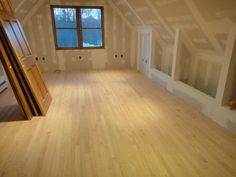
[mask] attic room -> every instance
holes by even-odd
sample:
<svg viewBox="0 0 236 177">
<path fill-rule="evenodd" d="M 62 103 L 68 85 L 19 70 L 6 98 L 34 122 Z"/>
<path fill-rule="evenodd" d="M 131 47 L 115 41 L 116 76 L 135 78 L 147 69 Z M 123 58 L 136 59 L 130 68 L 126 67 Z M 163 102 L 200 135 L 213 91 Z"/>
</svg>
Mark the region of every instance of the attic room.
<svg viewBox="0 0 236 177">
<path fill-rule="evenodd" d="M 199 177 L 236 177 L 236 171 L 236 0 L 61 0 L 0 0 L 0 132 L 2 136 L 0 140 L 0 177 L 60 177 Z"/>
</svg>

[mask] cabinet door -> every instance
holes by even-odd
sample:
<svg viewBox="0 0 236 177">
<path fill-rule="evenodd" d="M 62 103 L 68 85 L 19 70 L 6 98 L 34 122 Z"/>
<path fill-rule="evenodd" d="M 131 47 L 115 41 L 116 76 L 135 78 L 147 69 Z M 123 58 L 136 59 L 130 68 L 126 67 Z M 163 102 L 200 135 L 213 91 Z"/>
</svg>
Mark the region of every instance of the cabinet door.
<svg viewBox="0 0 236 177">
<path fill-rule="evenodd" d="M 14 70 L 13 66 L 12 66 L 7 54 L 5 50 L 1 41 L 0 42 L 0 59 L 2 63 L 8 77 L 8 79 L 11 85 L 17 100 L 19 104 L 19 105 L 25 114 L 28 119 L 32 119 L 33 115 L 33 111 L 30 106 L 29 100 L 27 98 L 21 85 L 21 84 L 17 78 L 16 72 Z"/>
<path fill-rule="evenodd" d="M 2 29 L 3 29 L 8 40 L 8 42 L 15 57 L 17 63 L 24 76 L 25 80 L 26 80 L 35 99 L 41 111 L 42 115 L 45 115 L 48 109 L 51 102 L 51 96 L 46 85 L 41 73 L 37 65 L 34 57 L 31 52 L 28 42 L 20 24 L 16 19 L 3 16 L 1 19 L 1 23 Z"/>
<path fill-rule="evenodd" d="M 0 14 L 8 14 L 6 15 L 14 17 L 15 16 L 12 4 L 10 0 L 0 0 Z"/>
</svg>

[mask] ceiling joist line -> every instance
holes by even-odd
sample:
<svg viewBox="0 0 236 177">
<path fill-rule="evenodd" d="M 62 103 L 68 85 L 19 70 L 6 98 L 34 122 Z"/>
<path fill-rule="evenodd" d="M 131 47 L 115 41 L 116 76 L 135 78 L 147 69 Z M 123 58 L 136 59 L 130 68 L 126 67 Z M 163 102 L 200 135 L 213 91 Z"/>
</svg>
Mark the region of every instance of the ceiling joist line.
<svg viewBox="0 0 236 177">
<path fill-rule="evenodd" d="M 165 21 L 161 16 L 150 0 L 145 0 L 148 6 L 153 12 L 157 18 L 163 26 L 174 39 L 175 35 L 171 29 Z"/>
<path fill-rule="evenodd" d="M 194 2 L 192 1 L 194 0 L 185 0 L 186 3 L 189 9 L 191 10 L 192 14 L 195 18 L 201 28 L 205 34 L 208 38 L 211 43 L 216 51 L 220 54 L 222 55 L 224 54 L 224 50 L 223 49 L 212 33 L 208 27 L 208 26 L 201 14 L 197 8 Z"/>
<path fill-rule="evenodd" d="M 144 21 L 142 20 L 135 10 L 130 4 L 127 0 L 123 0 L 123 1 L 132 12 L 134 14 L 141 24 L 141 25 L 145 25 Z"/>
</svg>

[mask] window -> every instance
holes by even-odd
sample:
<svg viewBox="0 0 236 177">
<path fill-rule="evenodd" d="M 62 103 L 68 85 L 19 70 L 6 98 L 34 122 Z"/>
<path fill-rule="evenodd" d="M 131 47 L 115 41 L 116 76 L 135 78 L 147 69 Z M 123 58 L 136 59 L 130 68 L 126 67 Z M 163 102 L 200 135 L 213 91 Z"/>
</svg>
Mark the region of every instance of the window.
<svg viewBox="0 0 236 177">
<path fill-rule="evenodd" d="M 83 49 L 100 48 L 104 48 L 104 36 L 103 7 L 87 7 L 55 6 L 51 6 L 53 21 L 54 33 L 56 49 Z"/>
</svg>

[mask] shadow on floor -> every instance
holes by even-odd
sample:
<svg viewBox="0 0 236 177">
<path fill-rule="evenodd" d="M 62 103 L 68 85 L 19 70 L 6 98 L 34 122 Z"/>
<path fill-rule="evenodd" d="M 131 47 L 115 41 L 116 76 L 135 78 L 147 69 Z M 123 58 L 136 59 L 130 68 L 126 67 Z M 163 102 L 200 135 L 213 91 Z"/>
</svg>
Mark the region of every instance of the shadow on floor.
<svg viewBox="0 0 236 177">
<path fill-rule="evenodd" d="M 26 120 L 26 118 L 23 112 L 18 104 L 17 100 L 16 99 L 12 89 L 10 87 L 0 93 L 0 122 L 20 121 Z"/>
<path fill-rule="evenodd" d="M 24 113 L 23 113 L 18 105 L 19 104 L 15 104 L 15 105 L 6 106 L 4 107 L 0 107 L 0 122 L 18 121 L 22 121 L 25 120 L 25 116 Z"/>
</svg>

